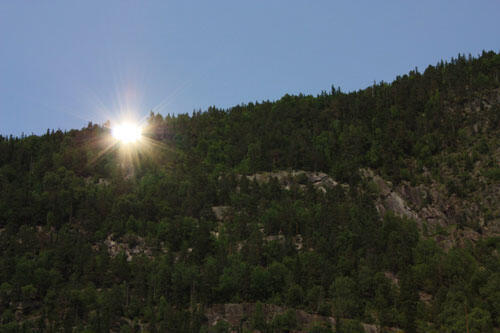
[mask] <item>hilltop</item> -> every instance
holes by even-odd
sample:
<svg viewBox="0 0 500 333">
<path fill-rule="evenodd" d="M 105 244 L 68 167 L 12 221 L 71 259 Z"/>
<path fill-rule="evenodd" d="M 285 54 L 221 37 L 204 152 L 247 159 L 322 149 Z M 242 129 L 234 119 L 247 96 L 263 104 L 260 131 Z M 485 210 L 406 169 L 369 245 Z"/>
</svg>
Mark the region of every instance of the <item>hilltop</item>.
<svg viewBox="0 0 500 333">
<path fill-rule="evenodd" d="M 496 332 L 500 326 L 500 53 L 485 52 L 477 58 L 462 56 L 400 76 L 390 83 L 382 82 L 348 94 L 335 87 L 316 96 L 286 95 L 279 99 L 172 116 L 150 113 L 141 144 L 126 147 L 112 142 L 109 128 L 91 123 L 81 130 L 49 131 L 43 136 L 0 137 L 0 331 L 12 332 L 22 331 L 131 332 L 145 331 L 196 332 L 256 331 L 350 332 L 391 331 L 418 332 Z"/>
</svg>

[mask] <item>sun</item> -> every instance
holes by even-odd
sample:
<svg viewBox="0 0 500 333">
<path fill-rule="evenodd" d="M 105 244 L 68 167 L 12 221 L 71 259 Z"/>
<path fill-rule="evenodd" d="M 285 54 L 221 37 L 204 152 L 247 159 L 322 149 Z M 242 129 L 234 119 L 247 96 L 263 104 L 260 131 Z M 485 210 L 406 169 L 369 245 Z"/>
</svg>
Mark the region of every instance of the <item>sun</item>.
<svg viewBox="0 0 500 333">
<path fill-rule="evenodd" d="M 117 140 L 123 143 L 134 143 L 141 139 L 142 135 L 142 127 L 136 124 L 129 122 L 118 124 L 112 128 L 112 136 Z"/>
</svg>

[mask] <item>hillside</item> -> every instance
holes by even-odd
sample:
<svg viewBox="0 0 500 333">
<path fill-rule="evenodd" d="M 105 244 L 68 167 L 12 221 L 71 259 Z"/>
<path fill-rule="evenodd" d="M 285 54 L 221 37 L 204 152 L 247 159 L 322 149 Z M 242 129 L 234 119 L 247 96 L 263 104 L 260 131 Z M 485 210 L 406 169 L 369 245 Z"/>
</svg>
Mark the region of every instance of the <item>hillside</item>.
<svg viewBox="0 0 500 333">
<path fill-rule="evenodd" d="M 224 110 L 212 107 L 205 111 L 173 116 L 150 113 L 141 145 L 127 146 L 112 143 L 109 127 L 90 124 L 85 128 L 65 132 L 50 130 L 43 136 L 0 137 L 0 332 L 35 331 L 46 332 L 199 332 L 257 331 L 348 332 L 402 331 L 407 332 L 500 332 L 500 53 L 485 52 L 477 58 L 463 56 L 397 77 L 392 83 L 382 82 L 356 92 L 344 93 L 336 87 L 317 96 L 286 95 L 279 100 L 250 103 Z"/>
</svg>

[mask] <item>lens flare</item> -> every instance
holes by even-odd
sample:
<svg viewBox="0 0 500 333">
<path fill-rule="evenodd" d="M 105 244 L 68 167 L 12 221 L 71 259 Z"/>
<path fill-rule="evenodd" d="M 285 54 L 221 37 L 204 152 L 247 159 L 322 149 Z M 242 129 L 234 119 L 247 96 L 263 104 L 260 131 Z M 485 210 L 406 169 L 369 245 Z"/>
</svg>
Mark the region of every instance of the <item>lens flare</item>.
<svg viewBox="0 0 500 333">
<path fill-rule="evenodd" d="M 141 139 L 142 135 L 142 129 L 139 125 L 132 123 L 122 123 L 117 125 L 112 128 L 112 134 L 115 139 L 123 143 L 134 143 Z"/>
</svg>

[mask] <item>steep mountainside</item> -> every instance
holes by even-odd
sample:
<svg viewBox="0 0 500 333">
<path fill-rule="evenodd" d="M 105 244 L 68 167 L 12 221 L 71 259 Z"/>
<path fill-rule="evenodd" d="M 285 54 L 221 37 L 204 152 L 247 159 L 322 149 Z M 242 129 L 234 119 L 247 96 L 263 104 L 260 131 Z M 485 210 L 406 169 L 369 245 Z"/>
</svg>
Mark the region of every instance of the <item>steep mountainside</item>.
<svg viewBox="0 0 500 333">
<path fill-rule="evenodd" d="M 287 95 L 275 102 L 266 101 L 175 116 L 150 114 L 141 143 L 130 145 L 114 142 L 108 127 L 91 124 L 81 130 L 49 131 L 43 136 L 0 137 L 0 331 L 153 332 L 301 331 L 306 332 L 499 332 L 500 323 L 500 54 L 485 51 L 478 59 L 464 56 L 398 77 L 391 83 L 383 82 L 349 94 L 334 88 L 317 96 Z"/>
</svg>

